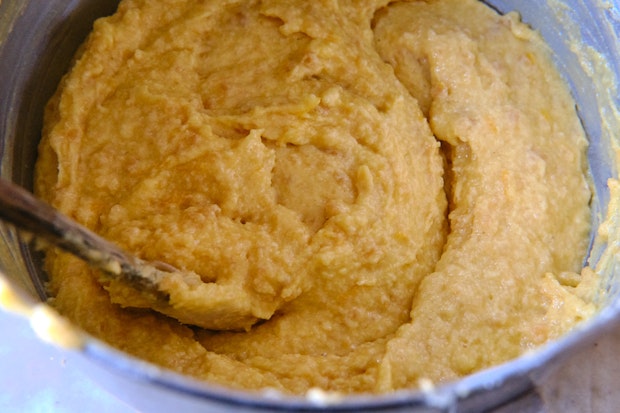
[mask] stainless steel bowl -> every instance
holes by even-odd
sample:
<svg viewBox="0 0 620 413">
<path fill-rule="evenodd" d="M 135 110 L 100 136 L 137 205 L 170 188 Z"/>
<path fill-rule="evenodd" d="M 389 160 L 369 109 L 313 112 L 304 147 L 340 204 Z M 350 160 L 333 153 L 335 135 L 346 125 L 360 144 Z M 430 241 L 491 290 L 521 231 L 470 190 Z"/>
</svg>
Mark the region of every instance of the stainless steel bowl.
<svg viewBox="0 0 620 413">
<path fill-rule="evenodd" d="M 609 0 L 551 0 L 544 2 L 509 0 L 488 0 L 488 4 L 501 12 L 518 10 L 525 21 L 541 32 L 553 51 L 557 65 L 570 85 L 591 144 L 588 154 L 595 193 L 592 217 L 595 229 L 588 264 L 596 266 L 603 276 L 599 303 L 601 308 L 595 317 L 562 338 L 518 359 L 439 387 L 422 391 L 401 391 L 389 395 L 348 397 L 336 400 L 323 397 L 294 398 L 265 393 L 261 394 L 239 392 L 195 381 L 128 356 L 83 333 L 52 312 L 45 303 L 44 276 L 38 269 L 40 259 L 10 226 L 0 225 L 0 295 L 5 305 L 34 319 L 33 325 L 40 335 L 80 355 L 84 369 L 104 387 L 132 405 L 149 412 L 166 411 L 234 411 L 238 412 L 279 411 L 292 409 L 315 410 L 402 412 L 478 411 L 491 408 L 527 392 L 540 377 L 550 372 L 579 347 L 591 342 L 620 317 L 620 269 L 618 259 L 620 217 L 613 217 L 605 223 L 608 237 L 594 242 L 596 232 L 606 216 L 609 205 L 617 198 L 608 188 L 607 179 L 617 177 L 615 153 L 620 139 L 618 80 L 620 73 L 620 5 Z M 2 78 L 0 89 L 0 174 L 30 189 L 42 121 L 43 107 L 70 64 L 72 56 L 89 31 L 95 18 L 114 13 L 118 0 L 2 0 L 0 4 L 0 71 Z"/>
</svg>

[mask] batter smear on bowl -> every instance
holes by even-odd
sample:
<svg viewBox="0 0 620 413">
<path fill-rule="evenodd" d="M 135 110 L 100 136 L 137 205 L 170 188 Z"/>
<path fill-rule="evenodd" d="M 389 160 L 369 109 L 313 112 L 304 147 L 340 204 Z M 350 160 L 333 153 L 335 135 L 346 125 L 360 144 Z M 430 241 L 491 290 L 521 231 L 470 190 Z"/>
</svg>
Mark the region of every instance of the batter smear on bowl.
<svg viewBox="0 0 620 413">
<path fill-rule="evenodd" d="M 59 210 L 145 260 L 160 261 L 199 274 L 206 296 L 188 293 L 175 298 L 178 312 L 200 300 L 212 300 L 213 312 L 205 316 L 210 329 L 193 327 L 148 309 L 138 293 L 120 282 L 105 281 L 78 259 L 51 249 L 46 256 L 51 302 L 59 311 L 88 332 L 133 355 L 193 377 L 241 389 L 271 388 L 298 395 L 315 388 L 346 393 L 385 392 L 418 386 L 421 379 L 441 383 L 509 360 L 561 335 L 596 311 L 590 298 L 597 280 L 592 271 L 582 269 L 590 232 L 589 190 L 585 152 L 587 144 L 573 101 L 541 38 L 513 14 L 502 16 L 475 0 L 390 1 L 254 1 L 122 0 L 115 15 L 98 20 L 48 106 L 36 172 L 35 191 Z"/>
</svg>

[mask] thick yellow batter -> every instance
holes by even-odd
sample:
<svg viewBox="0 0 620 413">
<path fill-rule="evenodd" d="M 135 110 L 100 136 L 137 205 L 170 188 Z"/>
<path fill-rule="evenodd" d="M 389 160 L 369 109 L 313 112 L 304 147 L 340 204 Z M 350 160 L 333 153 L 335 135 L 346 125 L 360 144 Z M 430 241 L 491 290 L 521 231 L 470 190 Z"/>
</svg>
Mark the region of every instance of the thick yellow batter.
<svg viewBox="0 0 620 413">
<path fill-rule="evenodd" d="M 595 311 L 588 298 L 593 283 L 589 272 L 579 273 L 588 242 L 590 193 L 584 174 L 586 141 L 571 99 L 540 38 L 513 15 L 501 17 L 476 0 L 400 1 L 259 1 L 123 0 L 116 15 L 99 20 L 48 108 L 36 179 L 37 193 L 65 213 L 142 258 L 162 261 L 199 274 L 223 309 L 210 315 L 213 330 L 194 328 L 147 309 L 138 309 L 123 284 L 98 282 L 98 276 L 78 259 L 50 250 L 46 262 L 54 306 L 87 331 L 125 351 L 155 363 L 209 381 L 244 389 L 272 388 L 300 395 L 312 388 L 346 392 L 384 392 L 418 385 L 419 380 L 446 381 L 507 360 L 562 334 Z M 222 318 L 227 311 L 240 317 Z"/>
</svg>

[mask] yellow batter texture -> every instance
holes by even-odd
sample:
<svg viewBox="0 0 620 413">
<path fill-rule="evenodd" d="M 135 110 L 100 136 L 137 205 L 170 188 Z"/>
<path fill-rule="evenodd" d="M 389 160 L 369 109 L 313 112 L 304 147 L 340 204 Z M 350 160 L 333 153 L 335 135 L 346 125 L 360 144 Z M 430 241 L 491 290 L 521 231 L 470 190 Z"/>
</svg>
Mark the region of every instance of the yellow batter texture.
<svg viewBox="0 0 620 413">
<path fill-rule="evenodd" d="M 49 250 L 46 261 L 53 306 L 88 332 L 135 356 L 200 379 L 241 389 L 271 388 L 298 395 L 314 388 L 347 393 L 384 392 L 419 386 L 421 379 L 441 383 L 511 359 L 562 334 L 595 312 L 589 297 L 595 284 L 593 272 L 581 270 L 590 232 L 590 193 L 586 177 L 586 140 L 572 100 L 539 35 L 520 22 L 516 14 L 501 16 L 476 0 L 410 1 L 266 1 L 123 0 L 114 16 L 99 19 L 47 109 L 35 184 L 37 193 L 61 211 L 143 259 L 161 261 L 198 274 L 212 293 L 199 299 L 215 300 L 210 329 L 197 328 L 145 308 L 120 282 L 100 282 L 96 272 L 67 254 Z"/>
</svg>

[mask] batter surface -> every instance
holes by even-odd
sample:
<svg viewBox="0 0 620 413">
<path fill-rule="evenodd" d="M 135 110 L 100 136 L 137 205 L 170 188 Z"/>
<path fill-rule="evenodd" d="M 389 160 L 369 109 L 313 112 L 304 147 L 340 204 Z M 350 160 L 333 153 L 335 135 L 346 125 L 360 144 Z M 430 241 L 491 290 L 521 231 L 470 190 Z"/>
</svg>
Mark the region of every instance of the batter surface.
<svg viewBox="0 0 620 413">
<path fill-rule="evenodd" d="M 418 385 L 422 379 L 441 383 L 508 360 L 563 334 L 595 311 L 589 296 L 596 282 L 590 271 L 580 273 L 590 230 L 589 190 L 586 178 L 585 139 L 574 104 L 540 37 L 511 14 L 502 17 L 475 0 L 389 1 L 262 1 L 122 0 L 115 16 L 99 19 L 47 109 L 35 185 L 38 194 L 66 214 L 146 260 L 157 260 L 199 274 L 222 310 L 211 315 L 212 329 L 195 328 L 145 308 L 125 285 L 100 279 L 81 261 L 58 251 L 48 251 L 46 262 L 53 305 L 82 328 L 130 354 L 204 380 L 243 389 L 275 388 L 286 393 L 302 394 L 313 388 L 344 392 L 386 392 Z M 180 311 L 191 302 L 178 301 Z"/>
</svg>

